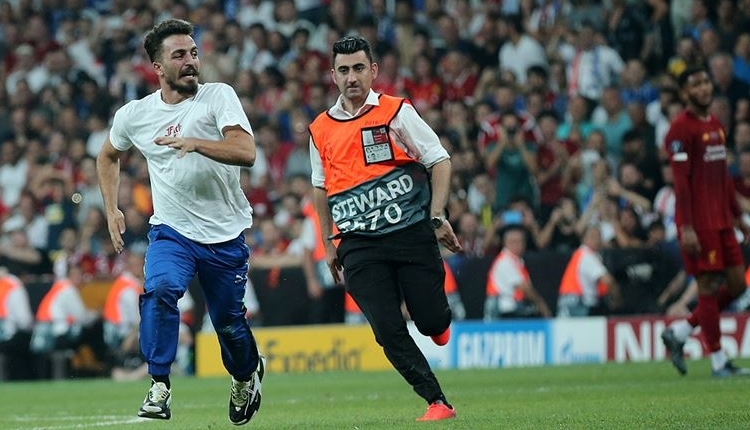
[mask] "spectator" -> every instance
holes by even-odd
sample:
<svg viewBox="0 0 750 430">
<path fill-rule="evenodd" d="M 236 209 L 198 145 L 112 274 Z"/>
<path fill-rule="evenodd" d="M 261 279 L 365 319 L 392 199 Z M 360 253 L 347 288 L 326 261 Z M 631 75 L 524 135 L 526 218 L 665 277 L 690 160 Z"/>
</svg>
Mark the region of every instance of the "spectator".
<svg viewBox="0 0 750 430">
<path fill-rule="evenodd" d="M 659 96 L 659 91 L 647 78 L 647 71 L 643 62 L 639 59 L 634 58 L 627 61 L 624 69 L 621 75 L 621 99 L 623 104 L 627 105 L 632 102 L 636 101 L 646 105 L 656 100 Z"/>
<path fill-rule="evenodd" d="M 579 217 L 577 205 L 574 199 L 568 196 L 562 196 L 552 211 L 546 223 L 539 232 L 537 239 L 537 244 L 540 249 L 547 249 L 559 252 L 572 252 L 581 244 L 577 233 L 576 226 Z"/>
<path fill-rule="evenodd" d="M 628 115 L 632 124 L 632 127 L 630 131 L 638 132 L 640 136 L 644 139 L 645 147 L 647 153 L 652 156 L 657 156 L 658 153 L 656 140 L 656 128 L 648 122 L 646 116 L 646 109 L 644 104 L 640 102 L 631 102 L 627 107 Z"/>
<path fill-rule="evenodd" d="M 478 81 L 477 66 L 466 52 L 456 49 L 451 49 L 440 59 L 439 68 L 439 75 L 442 80 L 442 85 L 445 91 L 445 100 L 449 102 L 454 101 L 459 101 L 469 104 L 473 103 L 473 98 Z"/>
<path fill-rule="evenodd" d="M 675 79 L 685 70 L 689 67 L 701 64 L 704 60 L 704 57 L 697 45 L 696 40 L 687 34 L 679 38 L 674 55 L 668 60 L 667 70 Z"/>
<path fill-rule="evenodd" d="M 733 73 L 736 78 L 746 84 L 750 85 L 750 33 L 742 33 L 737 38 L 733 50 Z"/>
<path fill-rule="evenodd" d="M 623 60 L 627 61 L 640 58 L 642 53 L 644 43 L 644 39 L 648 25 L 645 16 L 643 16 L 638 6 L 632 4 L 628 4 L 627 0 L 612 0 L 606 19 L 607 25 L 606 36 L 609 46 L 619 53 Z"/>
<path fill-rule="evenodd" d="M 437 76 L 436 67 L 433 59 L 425 54 L 419 54 L 410 62 L 413 75 L 411 78 L 406 78 L 404 82 L 404 90 L 417 111 L 423 113 L 428 111 L 429 109 L 437 107 L 444 97 L 443 81 Z"/>
<path fill-rule="evenodd" d="M 600 105 L 594 111 L 591 119 L 592 123 L 602 131 L 605 137 L 607 158 L 611 164 L 617 165 L 620 161 L 622 149 L 623 136 L 633 125 L 627 111 L 623 105 L 619 87 L 606 87 L 603 92 Z"/>
<path fill-rule="evenodd" d="M 599 252 L 602 246 L 602 239 L 598 228 L 590 226 L 584 229 L 581 246 L 574 253 L 569 261 L 560 283 L 557 311 L 557 317 L 575 317 L 605 314 L 607 309 L 617 309 L 622 301 L 619 287 L 602 262 Z"/>
<path fill-rule="evenodd" d="M 665 240 L 670 241 L 677 239 L 677 231 L 675 221 L 675 198 L 673 182 L 673 175 L 672 168 L 668 160 L 661 161 L 661 173 L 663 181 L 663 186 L 658 190 L 654 199 L 653 208 L 655 212 L 663 222 L 665 229 Z"/>
<path fill-rule="evenodd" d="M 643 189 L 638 191 L 642 195 L 647 198 L 652 199 L 663 183 L 660 164 L 655 151 L 648 149 L 645 139 L 641 133 L 634 129 L 626 132 L 623 138 L 622 159 L 621 165 L 629 164 L 633 164 L 643 176 Z"/>
<path fill-rule="evenodd" d="M 290 114 L 292 140 L 294 147 L 288 156 L 285 168 L 285 181 L 295 176 L 308 176 L 311 172 L 309 147 L 308 136 L 309 138 L 308 128 L 310 124 L 310 118 L 300 109 L 296 109 Z"/>
<path fill-rule="evenodd" d="M 590 22 L 583 22 L 578 30 L 577 37 L 577 46 L 574 52 L 566 54 L 568 85 L 567 91 L 570 96 L 581 95 L 592 102 L 598 102 L 602 95 L 603 89 L 611 85 L 616 84 L 620 74 L 624 68 L 624 63 L 618 52 L 606 45 L 598 44 L 594 25 Z"/>
<path fill-rule="evenodd" d="M 675 3 L 668 0 L 646 0 L 644 7 L 645 15 L 648 20 L 646 36 L 644 42 L 644 50 L 642 57 L 647 68 L 651 73 L 656 74 L 660 72 L 666 68 L 668 59 L 672 56 L 674 49 L 675 32 L 669 15 L 670 9 L 676 7 Z"/>
<path fill-rule="evenodd" d="M 484 320 L 488 321 L 500 318 L 515 318 L 540 316 L 545 318 L 553 316 L 546 303 L 534 287 L 522 258 L 526 248 L 526 235 L 522 228 L 517 226 L 509 226 L 502 234 L 503 249 L 496 257 L 488 274 L 484 312 Z"/>
<path fill-rule="evenodd" d="M 588 136 L 596 127 L 590 119 L 588 102 L 583 96 L 574 96 L 569 100 L 567 111 L 564 120 L 557 129 L 557 138 L 561 140 L 569 140 L 577 142 L 582 142 L 586 140 Z M 606 143 L 606 139 L 603 141 Z"/>
<path fill-rule="evenodd" d="M 3 224 L 3 232 L 8 233 L 15 231 L 23 231 L 30 246 L 39 249 L 47 249 L 48 244 L 47 237 L 49 226 L 43 215 L 39 213 L 39 208 L 38 201 L 30 191 L 24 191 L 17 206 Z"/>
<path fill-rule="evenodd" d="M 3 203 L 9 207 L 13 207 L 19 202 L 19 198 L 28 178 L 27 174 L 29 167 L 27 162 L 23 157 L 23 149 L 19 147 L 18 140 L 21 136 L 16 135 L 16 141 L 8 140 L 1 145 L 0 152 L 0 186 L 3 190 Z M 25 110 L 14 110 L 13 114 L 14 118 L 25 114 Z M 16 120 L 25 122 L 25 117 Z"/>
<path fill-rule="evenodd" d="M 571 154 L 578 147 L 567 148 L 564 142 L 557 139 L 556 134 L 558 126 L 558 120 L 553 112 L 545 111 L 539 116 L 538 121 L 543 139 L 538 146 L 536 153 L 536 163 L 538 167 L 535 178 L 536 184 L 539 189 L 540 209 L 540 217 L 542 224 L 546 222 L 557 203 L 571 185 L 570 178 L 565 168 Z"/>
<path fill-rule="evenodd" d="M 496 132 L 499 137 L 497 142 L 489 147 L 485 155 L 484 161 L 486 170 L 495 172 L 495 197 L 494 201 L 496 210 L 501 210 L 507 207 L 513 197 L 520 196 L 524 197 L 530 201 L 534 201 L 535 191 L 534 176 L 537 170 L 534 147 L 525 140 L 519 119 L 514 113 L 502 115 L 501 123 L 496 126 Z"/>
<path fill-rule="evenodd" d="M 293 285 L 279 276 L 282 270 L 288 268 L 302 269 L 304 248 L 301 242 L 294 242 L 289 238 L 285 236 L 285 231 L 278 226 L 270 219 L 262 219 L 258 224 L 260 242 L 254 244 L 253 258 L 250 266 L 255 269 L 266 269 L 262 272 L 265 276 L 264 282 L 256 282 L 255 286 L 258 290 L 258 299 L 260 303 L 261 309 L 274 309 L 274 312 L 262 313 L 262 323 L 267 326 L 298 324 L 305 324 L 308 318 L 307 305 L 307 291 L 305 285 Z M 281 307 L 281 301 L 286 304 Z"/>
<path fill-rule="evenodd" d="M 456 225 L 456 234 L 458 239 L 462 246 L 463 252 L 450 254 L 444 257 L 453 272 L 460 273 L 464 265 L 468 260 L 476 258 L 481 258 L 488 254 L 496 252 L 496 249 L 489 249 L 485 240 L 485 230 L 479 222 L 479 219 L 476 214 L 469 212 L 465 212 L 460 216 Z"/>
<path fill-rule="evenodd" d="M 623 249 L 641 247 L 645 245 L 647 238 L 646 231 L 642 228 L 641 219 L 637 212 L 631 207 L 623 207 L 619 209 L 617 221 L 615 224 L 615 238 L 616 246 Z"/>
<path fill-rule="evenodd" d="M 507 27 L 507 40 L 502 46 L 499 52 L 499 61 L 500 67 L 512 71 L 518 83 L 524 85 L 527 79 L 527 72 L 531 66 L 539 66 L 546 67 L 547 63 L 546 54 L 541 44 L 529 35 L 525 33 L 520 16 L 510 16 L 505 18 L 505 23 Z"/>
<path fill-rule="evenodd" d="M 719 53 L 709 58 L 709 67 L 711 78 L 714 83 L 714 97 L 723 96 L 728 98 L 730 102 L 732 111 L 736 108 L 737 103 L 740 98 L 748 98 L 750 95 L 750 86 L 735 77 L 732 57 L 726 53 Z M 725 127 L 731 126 L 731 124 L 725 123 Z"/>
</svg>

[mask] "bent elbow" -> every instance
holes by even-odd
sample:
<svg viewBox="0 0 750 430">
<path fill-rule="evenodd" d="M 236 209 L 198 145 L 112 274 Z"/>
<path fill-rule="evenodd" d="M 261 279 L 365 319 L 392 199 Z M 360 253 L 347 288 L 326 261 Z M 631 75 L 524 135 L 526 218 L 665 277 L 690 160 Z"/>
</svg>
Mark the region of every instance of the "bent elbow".
<svg viewBox="0 0 750 430">
<path fill-rule="evenodd" d="M 243 166 L 246 167 L 253 167 L 255 163 L 256 159 L 256 155 L 255 151 L 252 151 L 245 155 L 245 156 L 242 161 Z"/>
</svg>

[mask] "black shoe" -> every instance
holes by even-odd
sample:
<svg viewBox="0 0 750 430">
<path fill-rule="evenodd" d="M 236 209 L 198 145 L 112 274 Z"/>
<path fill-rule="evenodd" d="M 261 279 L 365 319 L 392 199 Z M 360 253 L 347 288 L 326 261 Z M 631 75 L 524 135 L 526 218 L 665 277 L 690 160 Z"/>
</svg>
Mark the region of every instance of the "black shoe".
<svg viewBox="0 0 750 430">
<path fill-rule="evenodd" d="M 681 375 L 685 375 L 687 373 L 687 369 L 684 357 L 683 349 L 685 342 L 682 342 L 677 339 L 672 328 L 667 328 L 661 333 L 661 338 L 665 346 L 669 353 L 671 361 L 673 365 Z"/>
<path fill-rule="evenodd" d="M 229 404 L 229 419 L 232 424 L 237 425 L 243 425 L 250 421 L 254 415 L 258 412 L 261 402 L 261 383 L 264 376 L 265 366 L 265 358 L 260 354 L 257 371 L 253 373 L 250 381 L 236 381 L 233 376 Z"/>
<path fill-rule="evenodd" d="M 152 380 L 149 390 L 138 413 L 139 418 L 140 417 L 155 419 L 170 419 L 171 415 L 171 390 L 167 388 L 165 384 L 161 382 L 156 382 Z"/>
</svg>

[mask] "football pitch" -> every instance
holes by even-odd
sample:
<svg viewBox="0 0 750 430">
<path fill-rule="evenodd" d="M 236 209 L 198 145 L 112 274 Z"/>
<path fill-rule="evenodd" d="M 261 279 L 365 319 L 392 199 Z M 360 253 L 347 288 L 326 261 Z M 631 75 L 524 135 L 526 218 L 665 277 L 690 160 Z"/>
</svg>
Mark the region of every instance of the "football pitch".
<svg viewBox="0 0 750 430">
<path fill-rule="evenodd" d="M 303 374 L 266 374 L 263 385 L 263 400 L 260 412 L 244 429 L 334 429 L 351 430 L 390 429 L 750 429 L 750 377 L 719 379 L 710 377 L 709 362 L 689 361 L 689 375 L 680 378 L 667 362 L 651 363 L 603 364 L 526 368 L 438 371 L 438 376 L 449 400 L 455 405 L 458 415 L 455 420 L 427 423 L 414 422 L 427 406 L 394 371 Z M 136 418 L 136 412 L 147 390 L 147 382 L 112 382 L 102 379 L 0 383 L 0 429 L 235 429 L 227 420 L 228 378 L 174 378 L 173 383 L 172 420 L 154 421 Z"/>
</svg>

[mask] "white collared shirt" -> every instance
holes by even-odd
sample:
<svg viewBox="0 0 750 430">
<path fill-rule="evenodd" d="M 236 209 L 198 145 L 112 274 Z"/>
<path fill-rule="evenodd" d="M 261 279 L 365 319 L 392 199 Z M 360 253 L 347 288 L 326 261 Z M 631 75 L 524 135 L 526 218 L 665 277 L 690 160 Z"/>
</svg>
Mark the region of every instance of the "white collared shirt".
<svg viewBox="0 0 750 430">
<path fill-rule="evenodd" d="M 388 127 L 394 142 L 405 151 L 408 155 L 428 168 L 450 156 L 441 144 L 438 136 L 422 119 L 412 105 L 408 103 L 404 103 Z M 379 94 L 371 89 L 362 107 L 353 115 L 346 111 L 343 106 L 343 98 L 341 94 L 337 101 L 327 112 L 336 119 L 344 120 L 354 118 L 369 110 L 371 106 L 379 106 Z M 311 181 L 313 186 L 320 188 L 324 188 L 325 177 L 320 154 L 310 138 L 310 157 L 312 169 Z"/>
</svg>

